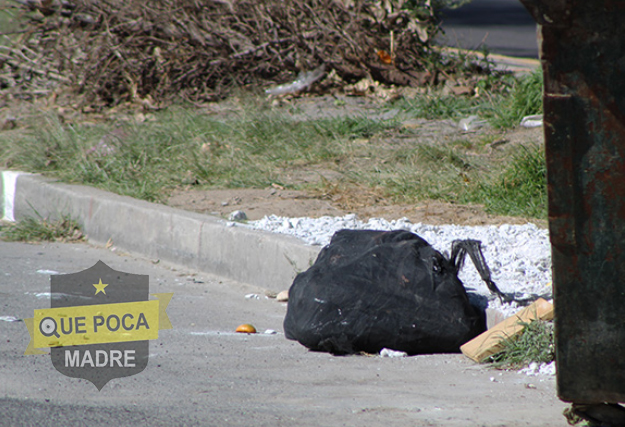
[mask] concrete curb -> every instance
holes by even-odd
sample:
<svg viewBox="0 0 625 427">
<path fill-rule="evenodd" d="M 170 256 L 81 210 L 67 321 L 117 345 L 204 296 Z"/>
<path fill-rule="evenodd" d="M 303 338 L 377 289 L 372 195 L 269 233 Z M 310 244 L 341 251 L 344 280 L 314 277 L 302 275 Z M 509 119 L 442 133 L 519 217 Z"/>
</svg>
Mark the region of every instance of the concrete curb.
<svg viewBox="0 0 625 427">
<path fill-rule="evenodd" d="M 163 260 L 241 282 L 252 284 L 276 292 L 288 289 L 297 273 L 306 270 L 314 261 L 321 248 L 307 245 L 297 238 L 250 229 L 217 218 L 117 195 L 89 187 L 65 184 L 37 175 L 4 171 L 0 174 L 2 194 L 2 217 L 6 220 L 18 220 L 25 217 L 39 215 L 53 219 L 68 214 L 80 223 L 89 240 L 95 243 L 104 244 L 110 239 L 117 248 L 151 258 Z"/>
</svg>

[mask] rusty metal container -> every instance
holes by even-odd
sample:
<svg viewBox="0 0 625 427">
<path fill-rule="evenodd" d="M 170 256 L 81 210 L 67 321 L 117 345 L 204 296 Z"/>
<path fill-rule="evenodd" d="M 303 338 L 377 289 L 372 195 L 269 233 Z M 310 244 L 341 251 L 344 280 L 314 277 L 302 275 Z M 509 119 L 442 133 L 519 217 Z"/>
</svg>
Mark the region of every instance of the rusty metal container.
<svg viewBox="0 0 625 427">
<path fill-rule="evenodd" d="M 544 112 L 549 201 L 549 224 L 553 262 L 558 394 L 562 400 L 576 403 L 625 402 L 625 1 L 603 0 L 521 0 L 540 25 L 539 39 L 545 84 Z"/>
</svg>

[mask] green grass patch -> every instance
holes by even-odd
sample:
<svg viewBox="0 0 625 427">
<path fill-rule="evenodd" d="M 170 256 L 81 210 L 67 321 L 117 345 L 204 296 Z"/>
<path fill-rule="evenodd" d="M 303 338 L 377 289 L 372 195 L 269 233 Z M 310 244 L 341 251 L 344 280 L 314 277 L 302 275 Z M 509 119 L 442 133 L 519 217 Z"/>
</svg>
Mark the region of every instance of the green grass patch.
<svg viewBox="0 0 625 427">
<path fill-rule="evenodd" d="M 356 116 L 295 120 L 283 110 L 273 109 L 261 98 L 242 99 L 232 113 L 213 114 L 179 106 L 147 114 L 142 121 L 133 120 L 133 116 L 120 114 L 102 123 L 63 123 L 53 114 L 38 115 L 24 128 L 0 133 L 0 166 L 54 176 L 66 182 L 84 184 L 148 201 L 165 202 L 173 189 L 188 186 L 204 189 L 229 188 L 265 188 L 276 184 L 286 188 L 307 190 L 324 195 L 344 191 L 367 195 L 367 202 L 414 203 L 427 199 L 459 203 L 482 203 L 490 213 L 539 218 L 546 217 L 546 194 L 544 153 L 540 148 L 515 146 L 499 148 L 494 156 L 488 135 L 444 131 L 438 136 L 436 126 L 426 129 L 427 140 L 421 140 L 420 128 L 403 128 L 400 119 L 376 120 L 363 116 Z M 418 117 L 455 120 L 486 111 L 486 97 L 479 99 L 460 96 L 439 97 L 426 95 L 391 103 L 387 106 L 401 110 L 395 117 L 408 118 Z M 329 171 L 338 179 L 297 179 L 299 171 L 309 177 L 319 171 Z"/>
<path fill-rule="evenodd" d="M 402 109 L 408 116 L 429 119 L 459 119 L 474 115 L 488 120 L 495 128 L 508 129 L 518 127 L 523 117 L 531 115 L 542 114 L 543 79 L 541 69 L 517 79 L 510 75 L 494 74 L 486 76 L 477 80 L 476 89 L 481 96 L 467 96 L 445 95 L 438 93 L 429 94 L 409 99 L 401 99 L 394 102 L 393 107 Z"/>
<path fill-rule="evenodd" d="M 460 96 L 434 94 L 432 95 L 425 95 L 409 99 L 402 98 L 394 103 L 393 107 L 402 109 L 408 116 L 429 119 L 454 119 L 466 117 L 476 113 L 487 101 L 485 100 Z"/>
<path fill-rule="evenodd" d="M 10 33 L 17 30 L 19 26 L 19 24 L 16 20 L 18 13 L 18 8 L 8 0 L 0 0 L 0 33 Z M 0 45 L 4 44 L 2 39 L 6 36 L 0 36 Z"/>
<path fill-rule="evenodd" d="M 384 196 L 396 202 L 410 203 L 416 200 L 430 199 L 456 203 L 470 203 L 484 205 L 486 211 L 493 214 L 545 219 L 547 214 L 546 168 L 543 148 L 536 146 L 520 146 L 509 154 L 511 160 L 505 159 L 497 161 L 490 160 L 485 156 L 475 155 L 475 150 L 480 148 L 465 140 L 460 140 L 447 144 L 420 144 L 410 148 L 394 150 L 383 164 L 378 166 L 375 173 L 368 174 L 370 185 L 384 189 Z M 356 178 L 361 182 L 367 181 L 360 176 Z"/>
<path fill-rule="evenodd" d="M 150 201 L 163 201 L 169 190 L 177 186 L 193 184 L 209 188 L 263 188 L 274 183 L 288 185 L 285 178 L 290 169 L 327 162 L 340 162 L 342 158 L 350 155 L 350 141 L 360 138 L 367 138 L 397 127 L 392 121 L 376 121 L 361 117 L 352 117 L 299 121 L 294 121 L 283 115 L 260 112 L 255 112 L 228 120 L 218 120 L 180 108 L 173 108 L 156 114 L 153 121 L 139 124 L 125 123 L 114 125 L 63 125 L 53 116 L 46 116 L 36 129 L 0 141 L 0 156 L 5 166 L 55 175 L 65 181 L 88 184 L 114 192 Z"/>
<path fill-rule="evenodd" d="M 546 167 L 544 149 L 537 146 L 529 147 L 521 146 L 520 150 L 512 155 L 511 163 L 504 169 L 502 174 L 493 181 L 487 181 L 481 182 L 468 198 L 472 201 L 480 201 L 486 205 L 488 211 L 492 213 L 515 216 L 527 216 L 537 218 L 545 218 L 547 213 L 547 198 Z"/>
<path fill-rule="evenodd" d="M 15 223 L 5 223 L 0 226 L 0 239 L 6 241 L 19 241 L 28 242 L 51 241 L 79 241 L 84 239 L 84 236 L 77 221 L 73 220 L 69 215 L 63 215 L 59 220 L 51 220 L 37 216 L 35 217 L 27 217 Z"/>
<path fill-rule="evenodd" d="M 516 81 L 513 85 L 509 95 L 496 97 L 492 105 L 492 110 L 487 114 L 492 125 L 499 128 L 511 128 L 519 125 L 523 117 L 531 115 L 543 114 L 542 113 L 543 79 L 542 70 L 540 69 Z"/>
<path fill-rule="evenodd" d="M 13 0 L 0 0 L 0 52 L 5 53 L 2 48 L 11 46 L 15 41 L 24 31 L 24 27 L 28 20 L 36 14 L 32 12 L 25 12 L 23 7 L 17 2 Z"/>
<path fill-rule="evenodd" d="M 456 144 L 419 144 L 407 150 L 397 150 L 386 164 L 379 175 L 380 180 L 379 184 L 386 189 L 386 195 L 399 202 L 409 202 L 413 200 L 430 199 L 452 202 L 457 201 L 469 190 L 472 182 L 477 179 L 479 174 L 486 171 L 486 166 L 482 159 L 469 156 L 463 148 Z"/>
<path fill-rule="evenodd" d="M 540 321 L 532 321 L 528 323 L 523 323 L 524 329 L 518 337 L 504 341 L 502 350 L 495 354 L 488 357 L 484 362 L 488 362 L 492 363 L 494 367 L 501 369 L 520 369 L 534 362 L 539 364 L 552 362 L 555 358 L 554 333 L 552 322 Z"/>
</svg>

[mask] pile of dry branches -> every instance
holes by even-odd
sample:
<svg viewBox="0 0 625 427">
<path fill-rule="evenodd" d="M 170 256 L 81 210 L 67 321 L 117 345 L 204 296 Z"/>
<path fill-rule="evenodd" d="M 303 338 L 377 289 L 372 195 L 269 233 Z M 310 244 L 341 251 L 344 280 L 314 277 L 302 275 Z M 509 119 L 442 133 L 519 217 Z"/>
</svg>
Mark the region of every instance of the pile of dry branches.
<svg viewBox="0 0 625 427">
<path fill-rule="evenodd" d="M 153 105 L 179 100 L 202 101 L 223 98 L 232 87 L 250 85 L 266 87 L 291 80 L 299 73 L 313 70 L 324 64 L 327 71 L 333 70 L 344 81 L 349 83 L 369 76 L 381 83 L 416 86 L 431 83 L 434 74 L 427 62 L 428 42 L 437 29 L 429 0 L 150 0 L 18 0 L 17 7 L 28 11 L 24 27 L 11 36 L 12 45 L 0 46 L 0 90 L 20 97 L 47 93 L 57 87 L 70 87 L 80 93 L 84 102 L 93 106 L 110 106 L 129 101 L 141 102 Z"/>
</svg>

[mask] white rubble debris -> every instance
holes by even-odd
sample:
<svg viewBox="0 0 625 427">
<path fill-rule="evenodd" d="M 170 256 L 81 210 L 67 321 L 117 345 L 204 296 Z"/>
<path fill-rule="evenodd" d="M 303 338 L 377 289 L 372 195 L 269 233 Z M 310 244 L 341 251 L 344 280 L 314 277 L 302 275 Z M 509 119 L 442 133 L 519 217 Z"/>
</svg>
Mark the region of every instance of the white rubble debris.
<svg viewBox="0 0 625 427">
<path fill-rule="evenodd" d="M 548 363 L 544 363 L 540 364 L 535 362 L 530 363 L 527 367 L 520 370 L 518 374 L 523 374 L 529 376 L 552 376 L 556 375 L 556 366 L 555 361 Z"/>
<path fill-rule="evenodd" d="M 437 226 L 411 222 L 406 218 L 390 221 L 383 219 L 373 218 L 366 222 L 360 221 L 354 213 L 341 217 L 331 217 L 311 218 L 305 217 L 289 218 L 272 215 L 242 226 L 295 236 L 312 245 L 324 246 L 328 244 L 333 234 L 341 229 L 408 230 L 420 236 L 443 254 L 450 251 L 452 241 L 458 239 L 475 239 L 481 241 L 483 253 L 492 273 L 493 280 L 504 293 L 539 294 L 551 293 L 551 253 L 548 230 L 539 228 L 535 224 L 488 226 L 467 226 L 449 225 Z M 489 296 L 490 293 L 471 262 L 467 261 L 459 276 L 466 288 L 479 294 Z M 488 307 L 499 309 L 506 317 L 520 310 L 516 303 L 502 305 L 498 299 L 491 299 Z"/>
<path fill-rule="evenodd" d="M 523 127 L 527 128 L 542 127 L 543 125 L 543 116 L 542 114 L 540 115 L 534 115 L 523 117 L 521 123 L 519 124 Z"/>
<path fill-rule="evenodd" d="M 230 214 L 228 218 L 231 221 L 243 221 L 247 220 L 247 216 L 245 212 L 240 210 L 236 210 L 231 213 Z"/>
<path fill-rule="evenodd" d="M 407 353 L 406 352 L 394 350 L 386 348 L 383 348 L 380 352 L 380 356 L 383 357 L 395 358 L 400 357 L 407 357 Z"/>
<path fill-rule="evenodd" d="M 40 269 L 35 272 L 39 274 L 50 275 L 55 275 L 60 274 L 60 273 L 54 270 L 42 269 Z"/>
</svg>

